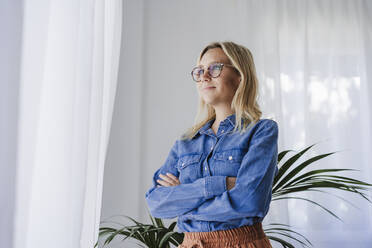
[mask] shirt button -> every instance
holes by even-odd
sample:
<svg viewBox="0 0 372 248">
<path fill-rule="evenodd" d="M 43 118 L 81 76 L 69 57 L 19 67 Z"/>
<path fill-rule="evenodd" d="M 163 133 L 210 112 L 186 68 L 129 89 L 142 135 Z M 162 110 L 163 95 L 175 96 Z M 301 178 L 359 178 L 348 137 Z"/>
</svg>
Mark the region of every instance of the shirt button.
<svg viewBox="0 0 372 248">
<path fill-rule="evenodd" d="M 222 130 L 222 134 L 224 131 L 225 130 Z"/>
<path fill-rule="evenodd" d="M 186 163 L 182 163 L 182 166 L 186 165 L 184 164 Z"/>
<path fill-rule="evenodd" d="M 232 160 L 232 156 L 229 156 L 228 159 L 231 160 Z"/>
<path fill-rule="evenodd" d="M 205 167 L 205 170 L 207 170 L 207 167 Z"/>
<path fill-rule="evenodd" d="M 213 150 L 213 146 L 212 145 L 211 150 Z"/>
</svg>

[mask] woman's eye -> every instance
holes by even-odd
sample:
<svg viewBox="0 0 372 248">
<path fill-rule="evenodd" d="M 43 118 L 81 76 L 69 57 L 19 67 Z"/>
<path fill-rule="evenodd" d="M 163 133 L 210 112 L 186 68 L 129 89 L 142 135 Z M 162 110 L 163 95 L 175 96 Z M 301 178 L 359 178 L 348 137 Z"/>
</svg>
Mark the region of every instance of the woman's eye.
<svg viewBox="0 0 372 248">
<path fill-rule="evenodd" d="M 213 65 L 211 68 L 211 70 L 220 70 L 220 66 L 218 65 Z"/>
</svg>

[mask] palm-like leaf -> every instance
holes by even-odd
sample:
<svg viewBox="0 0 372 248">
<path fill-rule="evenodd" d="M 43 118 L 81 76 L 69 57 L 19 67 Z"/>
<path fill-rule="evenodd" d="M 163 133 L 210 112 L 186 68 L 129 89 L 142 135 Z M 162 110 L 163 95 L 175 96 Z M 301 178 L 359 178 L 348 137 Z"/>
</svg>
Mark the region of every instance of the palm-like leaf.
<svg viewBox="0 0 372 248">
<path fill-rule="evenodd" d="M 337 215 L 320 204 L 316 202 L 303 197 L 291 196 L 292 194 L 302 192 L 317 191 L 326 193 L 330 192 L 315 190 L 319 188 L 326 188 L 342 190 L 358 194 L 371 203 L 371 201 L 363 191 L 368 191 L 372 184 L 351 178 L 329 174 L 345 171 L 357 171 L 353 169 L 322 169 L 312 170 L 306 173 L 301 173 L 305 168 L 311 165 L 316 161 L 335 153 L 335 152 L 323 154 L 313 157 L 297 165 L 294 164 L 304 153 L 316 144 L 314 144 L 295 154 L 286 161 L 281 166 L 277 175 L 274 179 L 272 193 L 272 201 L 288 199 L 292 199 L 303 200 L 318 206 L 326 211 L 333 216 L 341 220 Z M 285 155 L 291 151 L 287 150 L 278 154 L 278 164 L 282 160 Z"/>
<path fill-rule="evenodd" d="M 182 243 L 184 235 L 183 233 L 174 232 L 174 229 L 177 223 L 178 222 L 172 222 L 169 227 L 165 227 L 162 220 L 158 218 L 153 218 L 150 214 L 150 217 L 152 224 L 143 224 L 139 222 L 128 216 L 122 216 L 132 221 L 135 225 L 130 226 L 126 226 L 115 222 L 111 222 L 111 224 L 116 223 L 122 226 L 116 228 L 112 227 L 106 227 L 104 226 L 100 227 L 99 238 L 105 238 L 103 245 L 103 247 L 110 243 L 114 238 L 119 237 L 123 237 L 122 242 L 128 238 L 132 238 L 140 242 L 139 246 L 143 247 L 154 248 L 170 248 L 170 243 L 176 246 Z M 98 246 L 98 242 L 95 245 L 96 248 Z M 144 244 L 145 246 L 140 245 Z"/>
<path fill-rule="evenodd" d="M 268 227 L 264 226 L 263 228 L 265 233 L 268 238 L 274 241 L 278 242 L 285 248 L 290 248 L 295 247 L 295 246 L 280 237 L 281 236 L 291 239 L 296 242 L 300 244 L 304 247 L 310 247 L 312 244 L 306 237 L 299 233 L 290 229 L 291 226 L 284 224 L 276 223 L 272 223 L 268 225 Z M 299 238 L 294 237 L 299 235 Z M 272 235 L 274 234 L 275 236 Z"/>
<path fill-rule="evenodd" d="M 304 197 L 295 196 L 294 193 L 307 192 L 320 192 L 330 194 L 330 192 L 320 190 L 320 188 L 327 189 L 335 189 L 355 193 L 372 203 L 365 193 L 372 185 L 362 181 L 347 177 L 331 174 L 347 171 L 357 171 L 352 169 L 318 169 L 303 173 L 304 169 L 312 165 L 317 161 L 335 153 L 335 152 L 323 154 L 313 157 L 297 165 L 295 164 L 314 144 L 297 153 L 292 150 L 287 150 L 283 151 L 278 154 L 278 164 L 283 160 L 285 156 L 291 152 L 295 152 L 295 154 L 287 159 L 280 167 L 278 173 L 274 179 L 272 191 L 272 201 L 285 200 L 291 199 L 302 200 L 315 205 L 321 208 L 331 215 L 341 220 L 337 215 L 322 205 Z M 184 233 L 179 233 L 174 231 L 177 222 L 171 223 L 169 227 L 165 227 L 161 219 L 150 216 L 152 224 L 142 224 L 127 216 L 124 216 L 136 224 L 132 226 L 125 226 L 121 225 L 119 228 L 105 227 L 100 227 L 99 238 L 107 236 L 103 246 L 110 243 L 114 238 L 120 236 L 124 237 L 123 241 L 128 238 L 136 239 L 140 242 L 139 246 L 143 247 L 141 243 L 145 245 L 149 248 L 169 248 L 171 243 L 176 246 L 182 243 L 184 237 Z M 295 246 L 288 241 L 288 239 L 299 244 L 303 247 L 308 247 L 312 245 L 308 239 L 299 233 L 292 230 L 290 226 L 284 224 L 274 223 L 264 227 L 264 231 L 269 239 L 273 241 L 278 242 L 285 248 L 294 248 Z M 339 199 L 346 200 L 336 195 Z M 95 247 L 99 244 L 97 242 Z"/>
<path fill-rule="evenodd" d="M 345 171 L 358 171 L 353 169 L 316 169 L 302 174 L 303 170 L 317 161 L 335 153 L 335 152 L 323 154 L 313 157 L 297 165 L 296 162 L 311 148 L 315 145 L 315 143 L 290 157 L 280 165 L 278 173 L 274 179 L 272 193 L 272 201 L 293 199 L 302 200 L 315 205 L 321 208 L 331 215 L 342 221 L 339 217 L 327 208 L 320 204 L 304 197 L 293 196 L 294 193 L 309 192 L 313 191 L 331 194 L 330 192 L 319 190 L 320 188 L 341 190 L 358 194 L 371 203 L 371 201 L 363 191 L 369 190 L 372 185 L 368 183 L 358 180 L 352 178 L 334 175 L 329 173 L 337 173 Z M 265 230 L 269 239 L 280 243 L 284 247 L 294 247 L 286 241 L 280 238 L 278 235 L 286 236 L 288 238 L 295 239 L 289 234 L 294 231 L 287 229 L 287 233 L 283 233 L 283 230 L 274 229 L 270 229 L 270 233 Z M 290 150 L 286 150 L 278 154 L 278 165 L 288 153 L 296 151 Z M 308 247 L 304 241 L 297 240 L 302 246 Z M 347 202 L 349 202 L 341 197 L 335 196 Z M 271 235 L 276 233 L 276 236 Z M 303 238 L 305 236 L 299 235 Z"/>
</svg>

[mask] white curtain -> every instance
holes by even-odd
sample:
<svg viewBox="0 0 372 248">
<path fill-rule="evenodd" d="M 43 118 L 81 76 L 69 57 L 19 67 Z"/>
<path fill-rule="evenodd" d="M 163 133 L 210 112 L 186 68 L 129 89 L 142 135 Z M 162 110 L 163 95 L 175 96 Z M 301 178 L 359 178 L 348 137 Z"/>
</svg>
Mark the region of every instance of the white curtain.
<svg viewBox="0 0 372 248">
<path fill-rule="evenodd" d="M 309 169 L 328 168 L 350 168 L 362 171 L 342 174 L 372 183 L 371 153 L 372 145 L 371 127 L 372 123 L 372 89 L 370 84 L 372 77 L 372 42 L 372 1 L 274 1 L 268 0 L 258 2 L 252 1 L 240 1 L 236 9 L 240 15 L 235 20 L 239 23 L 246 23 L 244 43 L 253 50 L 261 84 L 261 96 L 260 101 L 267 115 L 279 121 L 280 129 L 280 151 L 290 149 L 299 151 L 312 144 L 317 143 L 300 162 L 312 156 L 332 152 L 336 153 L 312 165 Z M 311 240 L 315 247 L 321 248 L 338 247 L 342 248 L 355 247 L 363 248 L 372 247 L 372 205 L 360 197 L 349 193 L 327 190 L 352 202 L 356 207 L 336 197 L 320 193 L 297 194 L 320 203 L 338 215 L 344 222 L 339 221 L 320 208 L 303 201 L 291 200 L 286 203 L 273 202 L 265 223 L 286 223 L 293 226 L 293 229 L 303 234 Z"/>
<path fill-rule="evenodd" d="M 246 15 L 249 26 L 247 34 L 247 45 L 254 48 L 261 84 L 261 103 L 280 124 L 280 150 L 291 149 L 300 150 L 312 144 L 320 142 L 301 161 L 310 157 L 330 152 L 338 152 L 312 165 L 309 169 L 326 168 L 350 168 L 362 171 L 341 174 L 372 183 L 371 155 L 372 143 L 371 125 L 372 95 L 371 79 L 372 31 L 371 21 L 372 15 L 372 1 L 264 1 L 260 3 L 247 2 L 244 9 L 248 10 Z M 332 247 L 372 247 L 372 205 L 359 196 L 344 192 L 326 190 L 350 201 L 356 207 L 336 197 L 320 193 L 297 194 L 320 203 L 328 208 L 341 218 L 342 222 L 333 217 L 320 208 L 303 201 L 290 200 L 285 208 L 283 203 L 273 202 L 266 223 L 275 222 L 288 223 L 311 240 L 315 247 L 323 248 Z"/>
<path fill-rule="evenodd" d="M 1 4 L 9 10 L 21 10 L 22 26 L 18 29 L 21 33 L 21 42 L 19 64 L 13 62 L 12 78 L 19 78 L 19 83 L 15 80 L 7 82 L 6 87 L 10 92 L 16 92 L 17 100 L 8 99 L 5 105 L 9 110 L 0 114 L 18 113 L 17 118 L 12 118 L 15 129 L 14 136 L 2 143 L 12 144 L 12 138 L 17 138 L 16 144 L 11 151 L 15 156 L 6 160 L 16 164 L 4 164 L 5 174 L 14 175 L 15 180 L 6 185 L 8 192 L 15 191 L 7 197 L 14 202 L 2 205 L 0 220 L 6 212 L 13 214 L 7 223 L 12 229 L 11 235 L 5 241 L 6 223 L 2 222 L 0 247 L 28 248 L 59 247 L 93 247 L 97 240 L 100 217 L 104 164 L 110 129 L 113 106 L 117 82 L 122 19 L 122 0 L 69 0 L 63 1 L 45 0 L 25 1 L 21 4 L 10 1 Z M 9 17 L 9 24 L 17 23 Z M 0 149 L 12 149 L 2 145 Z M 8 131 L 2 126 L 2 133 Z M 8 116 L 0 116 L 4 121 Z M 16 53 L 8 56 L 13 59 Z M 7 64 L 4 58 L 1 65 Z"/>
<path fill-rule="evenodd" d="M 141 151 L 138 155 L 117 151 L 116 158 L 128 160 L 131 156 L 142 156 L 141 164 L 127 165 L 127 178 L 138 175 L 137 181 L 146 178 L 141 189 L 140 216 L 145 219 L 147 215 L 143 193 L 150 187 L 152 174 L 164 161 L 174 138 L 192 123 L 197 105 L 197 95 L 189 73 L 201 48 L 209 42 L 216 40 L 232 40 L 248 47 L 254 55 L 260 83 L 260 102 L 265 118 L 274 118 L 279 124 L 279 151 L 290 149 L 298 151 L 312 144 L 319 142 L 300 162 L 312 156 L 330 152 L 338 152 L 314 164 L 311 168 L 350 168 L 362 171 L 342 174 L 372 183 L 371 149 L 372 101 L 372 1 L 362 0 L 349 1 L 345 0 L 268 0 L 202 1 L 192 0 L 178 4 L 170 0 L 144 1 L 144 37 L 136 35 L 144 41 L 138 42 L 143 48 L 143 96 L 141 104 L 144 113 L 140 128 L 146 132 L 141 138 Z M 342 218 L 343 222 L 336 219 L 323 210 L 308 203 L 299 201 L 273 202 L 265 223 L 280 222 L 292 225 L 295 230 L 307 236 L 317 248 L 339 247 L 344 248 L 354 247 L 363 248 L 372 247 L 372 205 L 357 195 L 341 192 L 330 191 L 351 201 L 358 209 L 338 198 L 328 195 L 312 193 L 301 195 L 321 203 Z M 106 216 L 129 212 L 129 206 L 121 212 L 106 213 Z M 122 166 L 119 159 L 110 165 Z M 132 192 L 126 191 L 124 197 L 129 199 Z M 135 122 L 126 127 L 136 127 Z M 137 6 L 128 4 L 129 9 Z M 132 43 L 132 51 L 137 48 Z"/>
</svg>

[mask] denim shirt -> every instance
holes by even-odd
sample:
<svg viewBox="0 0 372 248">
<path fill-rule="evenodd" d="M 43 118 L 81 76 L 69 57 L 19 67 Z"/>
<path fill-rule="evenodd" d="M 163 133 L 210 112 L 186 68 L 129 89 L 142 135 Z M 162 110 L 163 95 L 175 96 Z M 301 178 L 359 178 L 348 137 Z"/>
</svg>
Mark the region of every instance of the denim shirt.
<svg viewBox="0 0 372 248">
<path fill-rule="evenodd" d="M 257 222 L 262 222 L 268 211 L 272 195 L 272 185 L 274 177 L 278 172 L 277 162 L 278 152 L 278 124 L 272 119 L 261 119 L 243 134 L 232 132 L 235 124 L 235 113 L 220 123 L 218 130 L 216 134 L 211 129 L 214 119 L 210 120 L 195 134 L 191 140 L 176 140 L 171 149 L 163 165 L 154 172 L 152 186 L 145 194 L 146 199 L 151 215 L 158 218 L 169 219 L 177 217 L 177 227 L 179 232 L 204 232 L 230 229 L 253 224 Z M 179 178 L 181 185 L 167 187 L 160 185 L 157 181 L 159 174 L 165 175 L 169 172 Z M 227 191 L 226 177 L 236 177 L 235 187 Z"/>
</svg>

